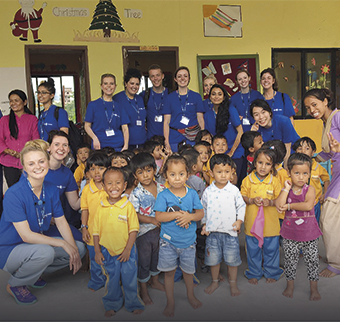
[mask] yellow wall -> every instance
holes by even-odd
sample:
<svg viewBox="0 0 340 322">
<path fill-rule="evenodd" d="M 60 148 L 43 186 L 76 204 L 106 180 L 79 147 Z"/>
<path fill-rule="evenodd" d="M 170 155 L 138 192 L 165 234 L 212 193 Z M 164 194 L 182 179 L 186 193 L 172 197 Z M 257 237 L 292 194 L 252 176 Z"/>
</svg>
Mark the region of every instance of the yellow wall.
<svg viewBox="0 0 340 322">
<path fill-rule="evenodd" d="M 271 47 L 340 47 L 340 39 L 336 31 L 340 29 L 340 21 L 338 16 L 340 8 L 340 1 L 291 1 L 287 0 L 247 1 L 240 0 L 236 3 L 221 1 L 172 0 L 144 1 L 113 0 L 125 29 L 131 33 L 139 32 L 140 44 L 122 43 L 74 42 L 74 30 L 84 31 L 89 27 L 92 17 L 82 18 L 56 17 L 52 15 L 52 8 L 57 6 L 62 7 L 82 7 L 89 8 L 91 15 L 98 1 L 94 0 L 64 1 L 48 1 L 43 13 L 43 23 L 39 32 L 39 37 L 44 41 L 40 44 L 49 45 L 84 45 L 88 46 L 91 95 L 93 99 L 100 95 L 99 83 L 100 75 L 106 72 L 112 72 L 117 75 L 118 84 L 117 91 L 123 90 L 122 46 L 140 45 L 179 46 L 179 59 L 180 65 L 186 65 L 190 68 L 192 75 L 191 86 L 192 90 L 198 90 L 196 55 L 247 54 L 259 53 L 260 70 L 271 66 Z M 236 4 L 242 6 L 243 31 L 243 38 L 226 38 L 204 37 L 203 32 L 202 4 Z M 12 35 L 9 25 L 20 6 L 19 2 L 15 0 L 1 0 L 0 5 L 1 39 L 2 43 L 0 54 L 0 67 L 24 67 L 24 44 L 33 44 L 32 36 L 29 32 L 29 41 L 25 43 Z M 319 148 L 322 125 L 312 119 L 311 121 L 296 121 L 296 126 L 300 135 L 308 134 L 317 141 Z M 129 19 L 124 17 L 124 8 L 140 9 L 143 13 L 142 19 Z M 39 9 L 44 1 L 36 1 L 34 8 Z"/>
</svg>

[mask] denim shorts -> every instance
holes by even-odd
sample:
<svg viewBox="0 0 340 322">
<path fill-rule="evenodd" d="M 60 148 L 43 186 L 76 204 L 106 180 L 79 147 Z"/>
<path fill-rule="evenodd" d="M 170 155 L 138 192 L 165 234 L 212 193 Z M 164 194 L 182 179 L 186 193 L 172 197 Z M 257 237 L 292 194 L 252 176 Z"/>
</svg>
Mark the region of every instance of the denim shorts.
<svg viewBox="0 0 340 322">
<path fill-rule="evenodd" d="M 209 266 L 216 266 L 222 262 L 222 256 L 225 263 L 229 266 L 238 266 L 242 263 L 240 255 L 240 250 L 238 237 L 233 237 L 227 233 L 213 232 L 208 236 L 206 240 L 205 257 L 205 264 Z"/>
<path fill-rule="evenodd" d="M 164 239 L 160 239 L 159 256 L 157 270 L 165 272 L 169 272 L 174 270 L 177 268 L 178 264 L 182 271 L 188 274 L 195 274 L 195 263 L 196 247 L 196 243 L 192 244 L 187 248 L 177 248 Z"/>
</svg>

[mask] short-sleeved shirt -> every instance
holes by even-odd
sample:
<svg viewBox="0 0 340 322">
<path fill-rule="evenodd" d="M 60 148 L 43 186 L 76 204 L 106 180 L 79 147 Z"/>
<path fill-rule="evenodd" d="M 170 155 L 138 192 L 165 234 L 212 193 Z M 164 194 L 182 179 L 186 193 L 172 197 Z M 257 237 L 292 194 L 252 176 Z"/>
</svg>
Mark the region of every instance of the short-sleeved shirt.
<svg viewBox="0 0 340 322">
<path fill-rule="evenodd" d="M 139 183 L 138 183 L 137 187 L 132 191 L 129 197 L 130 202 L 132 203 L 137 213 L 141 215 L 151 217 L 155 217 L 154 207 L 156 200 L 154 196 Z M 139 234 L 138 232 L 138 237 L 145 234 L 145 233 L 156 228 L 156 226 L 150 223 L 140 223 Z M 161 184 L 157 183 L 157 195 L 166 188 Z"/>
<path fill-rule="evenodd" d="M 254 171 L 246 177 L 242 182 L 241 189 L 241 195 L 250 198 L 260 197 L 264 199 L 275 200 L 279 195 L 281 191 L 281 186 L 279 180 L 271 174 L 270 174 L 262 181 L 259 180 Z M 275 206 L 268 206 L 264 208 L 264 215 L 265 219 L 264 226 L 263 236 L 266 237 L 278 236 L 280 231 L 279 216 Z M 244 225 L 246 235 L 251 236 L 253 235 L 250 232 L 253 225 L 255 219 L 258 213 L 259 207 L 254 204 L 246 205 L 246 211 Z"/>
<path fill-rule="evenodd" d="M 216 186 L 214 181 L 203 193 L 202 202 L 204 212 L 204 216 L 202 220 L 202 224 L 206 224 L 206 231 L 211 232 L 218 232 L 227 233 L 232 236 L 237 237 L 237 232 L 233 230 L 233 224 L 236 220 L 240 220 L 244 221 L 246 205 L 238 188 L 229 182 L 221 189 Z"/>
<path fill-rule="evenodd" d="M 103 147 L 108 147 L 119 148 L 123 147 L 124 143 L 124 139 L 122 131 L 121 126 L 130 123 L 130 120 L 125 110 L 122 105 L 116 102 L 111 101 L 111 102 L 104 101 L 102 98 L 98 98 L 98 99 L 89 103 L 86 112 L 85 118 L 85 122 L 91 123 L 91 128 L 94 133 L 97 136 L 102 148 Z"/>
<path fill-rule="evenodd" d="M 118 104 L 123 108 L 124 108 L 130 120 L 129 127 L 129 145 L 140 145 L 145 143 L 147 137 L 146 130 L 146 116 L 147 114 L 142 97 L 138 95 L 135 95 L 134 99 L 129 99 L 126 94 L 124 90 L 119 93 L 113 96 L 114 102 Z"/>
<path fill-rule="evenodd" d="M 158 93 L 154 92 L 153 88 L 149 88 L 149 97 L 146 108 L 147 114 L 147 139 L 149 139 L 155 135 L 159 135 L 163 136 L 163 123 L 164 125 L 163 109 L 165 101 L 168 95 L 168 90 L 166 87 L 162 93 Z M 145 94 L 145 90 L 140 95 L 144 100 Z"/>
<path fill-rule="evenodd" d="M 272 118 L 272 126 L 269 128 L 261 127 L 260 125 L 258 132 L 260 132 L 262 136 L 264 142 L 271 140 L 279 140 L 285 143 L 291 143 L 293 144 L 300 138 L 293 126 L 290 119 L 288 117 L 280 115 L 274 115 Z"/>
<path fill-rule="evenodd" d="M 111 256 L 116 256 L 122 253 L 126 246 L 130 233 L 134 231 L 138 232 L 139 228 L 138 216 L 131 202 L 124 196 L 122 199 L 113 205 L 108 202 L 107 198 L 103 199 L 96 213 L 94 220 L 93 236 L 99 236 L 99 244 L 105 247 L 109 252 Z"/>
<path fill-rule="evenodd" d="M 170 93 L 165 101 L 163 112 L 164 115 L 171 115 L 169 126 L 176 129 L 182 129 L 194 126 L 198 124 L 197 113 L 203 113 L 205 112 L 200 94 L 197 93 L 190 90 L 189 89 L 187 95 L 179 95 L 178 91 Z M 185 139 L 184 136 L 177 131 L 170 128 L 170 132 L 169 136 L 170 144 L 178 143 Z"/>
<path fill-rule="evenodd" d="M 207 99 L 203 101 L 204 113 L 204 115 L 205 129 L 209 131 L 213 136 L 216 135 L 216 112 L 215 112 L 213 104 L 209 98 L 207 98 Z"/>
<path fill-rule="evenodd" d="M 327 170 L 313 159 L 311 175 L 310 181 L 310 185 L 314 187 L 316 192 L 315 204 L 318 203 L 320 198 L 322 194 L 322 190 L 321 179 L 323 182 L 331 180 L 327 171 Z"/>
<path fill-rule="evenodd" d="M 59 196 L 63 196 L 64 192 L 76 191 L 78 190 L 78 186 L 70 169 L 63 165 L 61 165 L 58 169 L 54 170 L 50 169 L 49 170 L 45 178 L 45 181 L 53 184 L 57 187 L 59 192 Z"/>
<path fill-rule="evenodd" d="M 196 175 L 190 175 L 186 183 L 189 187 L 193 189 L 197 192 L 200 199 L 201 199 L 206 186 L 204 182 L 201 178 Z"/>
<path fill-rule="evenodd" d="M 198 196 L 197 192 L 192 189 L 187 188 L 187 192 L 185 196 L 180 199 L 176 196 L 168 189 L 165 190 L 158 195 L 153 211 L 166 212 L 169 207 L 178 206 L 182 210 L 187 212 L 192 213 L 194 209 L 201 209 L 203 208 Z M 177 248 L 187 248 L 195 242 L 196 238 L 196 222 L 192 222 L 187 229 L 177 225 L 175 220 L 167 222 L 161 222 L 161 228 L 160 237 L 168 242 Z"/>
<path fill-rule="evenodd" d="M 93 232 L 94 218 L 98 208 L 100 207 L 100 204 L 101 200 L 105 199 L 107 196 L 106 192 L 102 189 L 98 189 L 92 178 L 91 181 L 84 188 L 82 192 L 81 199 L 81 210 L 88 210 L 88 220 L 87 222 L 88 230 L 90 234 L 90 241 L 86 244 L 94 246 L 93 245 Z"/>
<path fill-rule="evenodd" d="M 44 216 L 41 228 L 39 226 L 37 216 L 37 209 L 40 217 L 43 213 L 39 211 L 39 207 L 35 202 L 31 188 L 29 187 L 27 178 L 22 175 L 22 179 L 17 183 L 8 189 L 4 198 L 4 208 L 0 223 L 0 268 L 3 268 L 12 250 L 18 245 L 24 243 L 14 226 L 13 223 L 27 221 L 31 230 L 36 233 L 40 233 L 40 230 L 47 231 L 49 228 L 52 217 L 57 218 L 63 216 L 63 208 L 62 210 L 60 199 L 55 197 L 58 195 L 57 188 L 49 182 L 44 182 L 43 186 L 44 188 L 40 197 L 40 200 L 43 200 L 43 191 L 45 194 L 45 202 L 43 205 L 44 212 Z"/>
<path fill-rule="evenodd" d="M 52 130 L 59 130 L 64 127 L 69 129 L 69 124 L 68 115 L 66 111 L 62 108 L 59 108 L 59 116 L 57 121 L 54 115 L 54 114 L 56 107 L 56 106 L 52 104 L 47 111 L 43 111 L 40 116 L 38 123 L 38 127 L 40 138 L 46 141 L 47 141 L 49 132 Z"/>
<path fill-rule="evenodd" d="M 76 169 L 74 173 L 74 177 L 78 186 L 79 187 L 81 183 L 82 179 L 83 180 L 85 172 L 85 163 L 81 163 Z"/>
<path fill-rule="evenodd" d="M 273 98 L 268 100 L 266 100 L 269 105 L 272 109 L 273 115 L 283 115 L 289 118 L 290 117 L 295 115 L 295 111 L 290 98 L 288 95 L 277 91 Z"/>
</svg>

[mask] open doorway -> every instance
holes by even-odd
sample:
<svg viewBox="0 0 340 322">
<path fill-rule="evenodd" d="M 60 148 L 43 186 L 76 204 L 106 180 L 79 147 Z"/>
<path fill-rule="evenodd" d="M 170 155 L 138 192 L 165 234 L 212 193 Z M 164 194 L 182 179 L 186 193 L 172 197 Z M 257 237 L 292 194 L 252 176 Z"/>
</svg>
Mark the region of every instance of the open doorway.
<svg viewBox="0 0 340 322">
<path fill-rule="evenodd" d="M 124 75 L 128 68 L 136 68 L 142 72 L 143 78 L 142 76 L 139 92 L 141 92 L 148 87 L 152 87 L 152 83 L 148 78 L 148 69 L 150 65 L 154 64 L 158 64 L 163 69 L 164 75 L 163 86 L 167 87 L 170 91 L 174 91 L 174 72 L 179 66 L 178 47 L 161 47 L 153 46 L 149 49 L 142 46 L 141 47 L 133 46 L 122 46 L 123 56 L 123 61 Z"/>
<path fill-rule="evenodd" d="M 28 92 L 29 106 L 33 113 L 38 117 L 41 109 L 40 105 L 37 99 L 36 90 L 40 83 L 50 77 L 54 79 L 56 89 L 56 93 L 54 101 L 56 105 L 63 107 L 68 113 L 69 119 L 75 123 L 82 122 L 85 115 L 87 105 L 90 101 L 90 86 L 88 69 L 87 46 L 54 46 L 44 45 L 40 46 L 34 45 L 27 45 L 25 48 L 26 72 L 26 79 Z"/>
</svg>

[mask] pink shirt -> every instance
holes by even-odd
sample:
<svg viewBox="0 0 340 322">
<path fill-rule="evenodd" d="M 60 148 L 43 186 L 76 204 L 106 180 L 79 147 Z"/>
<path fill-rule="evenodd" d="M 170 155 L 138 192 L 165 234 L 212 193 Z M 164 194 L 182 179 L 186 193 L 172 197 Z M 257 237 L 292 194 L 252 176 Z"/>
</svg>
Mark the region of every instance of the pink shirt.
<svg viewBox="0 0 340 322">
<path fill-rule="evenodd" d="M 7 167 L 12 167 L 21 169 L 22 167 L 20 159 L 11 156 L 3 152 L 7 148 L 20 152 L 24 146 L 26 142 L 35 139 L 39 139 L 39 135 L 37 126 L 38 120 L 35 115 L 28 114 L 24 114 L 20 117 L 15 115 L 18 127 L 18 139 L 16 140 L 11 136 L 9 128 L 9 115 L 4 116 L 0 120 L 0 163 Z"/>
</svg>

